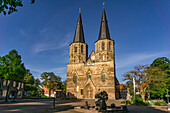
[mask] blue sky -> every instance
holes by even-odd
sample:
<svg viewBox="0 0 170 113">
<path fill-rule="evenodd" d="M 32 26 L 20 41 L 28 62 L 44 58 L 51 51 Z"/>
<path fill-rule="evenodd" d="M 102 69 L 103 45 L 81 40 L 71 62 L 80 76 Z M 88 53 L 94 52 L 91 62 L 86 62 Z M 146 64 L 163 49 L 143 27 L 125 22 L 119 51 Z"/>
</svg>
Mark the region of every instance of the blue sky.
<svg viewBox="0 0 170 113">
<path fill-rule="evenodd" d="M 102 5 L 103 1 L 105 1 L 105 6 L 111 38 L 115 41 L 116 67 L 116 75 L 121 83 L 122 82 L 121 75 L 126 72 L 132 70 L 135 65 L 151 64 L 154 59 L 160 57 L 164 56 L 170 58 L 170 0 L 61 0 L 36 0 L 35 4 L 31 5 L 29 0 L 24 0 L 23 2 L 24 6 L 21 8 L 17 8 L 18 12 L 12 14 L 7 16 L 0 14 L 0 56 L 6 55 L 11 49 L 16 49 L 22 57 L 22 60 L 27 68 L 30 69 L 35 78 L 40 77 L 41 72 L 53 72 L 57 75 L 62 77 L 62 81 L 66 79 L 66 66 L 69 61 L 69 45 L 73 40 L 76 26 L 78 18 L 78 9 L 81 8 L 83 25 L 84 29 L 85 40 L 89 47 L 89 55 L 93 49 L 94 51 L 94 42 L 98 39 L 100 23 L 102 14 Z"/>
</svg>

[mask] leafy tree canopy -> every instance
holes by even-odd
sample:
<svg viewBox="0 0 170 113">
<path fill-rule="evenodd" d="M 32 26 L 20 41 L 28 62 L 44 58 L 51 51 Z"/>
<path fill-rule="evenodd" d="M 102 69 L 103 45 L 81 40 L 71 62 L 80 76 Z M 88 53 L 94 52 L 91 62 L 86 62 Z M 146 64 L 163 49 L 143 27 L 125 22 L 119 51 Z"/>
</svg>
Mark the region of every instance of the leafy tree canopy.
<svg viewBox="0 0 170 113">
<path fill-rule="evenodd" d="M 0 13 L 4 12 L 3 13 L 5 16 L 7 13 L 10 14 L 14 12 L 15 12 L 19 11 L 17 9 L 17 7 L 22 7 L 23 5 L 22 0 L 0 0 Z M 32 5 L 35 1 L 36 0 L 31 0 Z"/>
<path fill-rule="evenodd" d="M 170 75 L 170 60 L 166 57 L 162 57 L 155 59 L 151 65 L 153 67 L 159 67 L 163 70 L 168 74 Z"/>
<path fill-rule="evenodd" d="M 133 78 L 135 78 L 135 82 L 139 92 L 140 92 L 140 94 L 143 100 L 145 101 L 145 95 L 147 92 L 155 94 L 161 97 L 162 99 L 164 95 L 163 95 L 167 86 L 167 78 L 166 80 L 167 76 L 167 75 L 161 68 L 157 67 L 150 67 L 146 65 L 137 65 L 139 66 L 135 66 L 135 69 L 124 74 L 123 75 L 123 80 L 126 81 L 127 81 L 127 87 L 128 85 L 131 89 L 132 87 L 132 82 Z"/>
<path fill-rule="evenodd" d="M 43 80 L 42 84 L 48 88 L 49 90 L 49 96 L 51 95 L 50 92 L 51 94 L 51 89 L 55 88 L 53 89 L 61 88 L 62 82 L 61 81 L 61 77 L 57 76 L 52 72 L 43 72 L 41 75 L 41 80 Z"/>
<path fill-rule="evenodd" d="M 2 57 L 0 57 L 0 74 L 3 78 L 12 80 L 19 81 L 24 78 L 24 77 L 27 73 L 27 71 L 24 65 L 24 63 L 22 63 L 21 56 L 17 54 L 19 53 L 14 49 L 15 50 L 12 50 L 9 52 L 10 53 Z"/>
<path fill-rule="evenodd" d="M 155 59 L 151 65 L 153 67 L 160 67 L 164 72 L 168 74 L 168 77 L 166 77 L 167 81 L 167 87 L 170 91 L 170 60 L 166 57 L 162 57 Z"/>
</svg>

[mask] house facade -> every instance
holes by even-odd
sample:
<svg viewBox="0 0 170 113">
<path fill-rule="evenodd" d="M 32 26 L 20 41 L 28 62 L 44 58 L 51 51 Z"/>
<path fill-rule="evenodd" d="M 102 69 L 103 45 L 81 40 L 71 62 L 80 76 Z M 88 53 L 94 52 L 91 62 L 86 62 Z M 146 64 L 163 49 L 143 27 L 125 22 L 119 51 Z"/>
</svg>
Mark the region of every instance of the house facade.
<svg viewBox="0 0 170 113">
<path fill-rule="evenodd" d="M 17 82 L 12 80 L 8 80 L 0 78 L 0 98 L 5 98 L 7 94 L 7 90 L 9 86 L 9 91 L 8 92 L 9 98 L 22 98 L 23 97 L 24 89 L 24 82 Z"/>
</svg>

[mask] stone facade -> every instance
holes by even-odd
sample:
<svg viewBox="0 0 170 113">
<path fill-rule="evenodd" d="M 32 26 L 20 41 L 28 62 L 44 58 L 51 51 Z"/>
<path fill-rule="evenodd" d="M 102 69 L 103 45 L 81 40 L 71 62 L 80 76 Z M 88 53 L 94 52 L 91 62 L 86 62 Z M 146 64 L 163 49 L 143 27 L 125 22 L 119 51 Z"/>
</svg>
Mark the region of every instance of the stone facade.
<svg viewBox="0 0 170 113">
<path fill-rule="evenodd" d="M 92 51 L 89 57 L 88 56 L 88 46 L 85 42 L 81 42 L 81 41 L 71 43 L 70 46 L 69 62 L 67 65 L 67 96 L 68 98 L 72 98 L 87 99 L 87 98 L 94 99 L 97 91 L 103 91 L 103 90 L 107 92 L 110 99 L 118 99 L 119 97 L 119 88 L 117 87 L 119 84 L 115 74 L 115 57 L 114 44 L 114 40 L 110 39 L 110 36 L 109 38 L 99 39 L 99 40 L 95 42 L 95 51 Z M 85 38 L 83 37 L 76 37 L 77 39 L 75 40 L 81 40 L 77 38 Z M 80 23 L 78 20 L 78 24 L 77 27 Z M 78 27 L 77 29 L 76 27 L 76 33 L 77 31 Z M 81 19 L 82 18 L 78 19 L 81 20 Z"/>
</svg>

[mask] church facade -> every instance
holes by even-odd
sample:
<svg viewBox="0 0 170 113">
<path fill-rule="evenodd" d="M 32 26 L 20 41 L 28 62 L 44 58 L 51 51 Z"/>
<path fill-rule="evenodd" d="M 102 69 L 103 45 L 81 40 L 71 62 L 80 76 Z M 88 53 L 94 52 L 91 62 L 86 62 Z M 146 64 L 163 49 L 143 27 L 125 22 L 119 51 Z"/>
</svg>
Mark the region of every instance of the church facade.
<svg viewBox="0 0 170 113">
<path fill-rule="evenodd" d="M 70 45 L 69 58 L 69 62 L 67 65 L 67 93 L 66 93 L 68 98 L 90 99 L 94 99 L 97 91 L 106 91 L 108 95 L 109 99 L 118 99 L 119 97 L 119 83 L 116 77 L 115 72 L 115 55 L 114 44 L 114 40 L 111 39 L 110 36 L 107 20 L 105 10 L 104 6 L 102 16 L 100 28 L 98 40 L 95 43 L 95 51 L 90 52 L 92 53 L 88 57 L 88 46 L 85 42 L 83 27 L 81 16 L 81 12 L 79 12 L 79 15 L 75 33 L 73 42 Z"/>
</svg>

